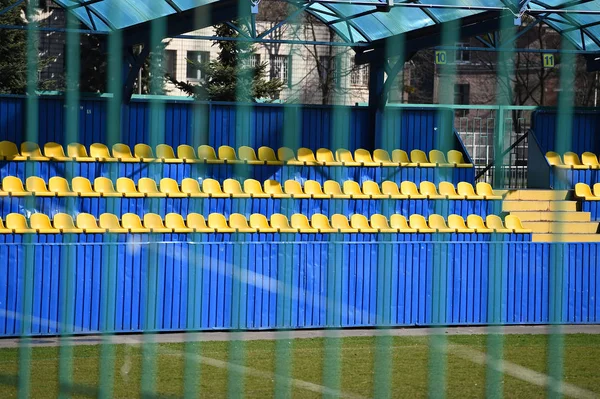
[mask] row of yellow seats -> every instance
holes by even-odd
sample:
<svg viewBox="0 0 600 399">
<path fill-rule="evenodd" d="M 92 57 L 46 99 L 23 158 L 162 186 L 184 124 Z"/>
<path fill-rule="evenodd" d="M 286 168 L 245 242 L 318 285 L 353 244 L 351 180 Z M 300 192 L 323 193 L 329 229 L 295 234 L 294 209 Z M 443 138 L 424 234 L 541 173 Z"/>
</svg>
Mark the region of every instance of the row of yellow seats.
<svg viewBox="0 0 600 399">
<path fill-rule="evenodd" d="M 580 158 L 575 152 L 565 152 L 562 157 L 557 153 L 552 151 L 546 152 L 546 157 L 550 165 L 560 168 L 569 169 L 600 169 L 600 164 L 596 155 L 596 154 L 589 152 L 584 152 Z"/>
<path fill-rule="evenodd" d="M 277 150 L 264 146 L 259 148 L 257 153 L 252 147 L 243 146 L 238 149 L 238 154 L 231 146 L 220 146 L 217 153 L 213 147 L 206 145 L 199 146 L 196 152 L 192 146 L 184 145 L 177 146 L 177 156 L 171 146 L 164 144 L 156 145 L 156 155 L 150 146 L 143 144 L 134 145 L 133 153 L 127 144 L 116 144 L 112 146 L 112 153 L 106 145 L 98 143 L 91 144 L 89 151 L 80 143 L 68 144 L 66 153 L 61 145 L 53 142 L 44 144 L 44 154 L 36 143 L 28 142 L 22 143 L 20 153 L 14 143 L 3 140 L 0 144 L 0 159 L 12 160 L 65 161 L 69 160 L 95 162 L 146 162 L 187 163 L 237 163 L 283 165 L 306 165 L 391 166 L 432 166 L 443 165 L 461 167 L 473 167 L 466 163 L 461 152 L 451 149 L 446 155 L 438 150 L 429 150 L 429 156 L 421 150 L 412 150 L 409 157 L 405 151 L 397 149 L 390 155 L 386 150 L 377 149 L 372 153 L 360 148 L 353 153 L 345 149 L 337 149 L 334 154 L 331 150 L 322 148 L 314 152 L 307 148 L 300 148 L 296 153 L 290 148 L 282 147 Z"/>
<path fill-rule="evenodd" d="M 600 201 L 600 183 L 593 184 L 593 190 L 587 183 L 577 183 L 575 186 L 575 193 L 576 197 L 582 198 L 589 201 Z"/>
<path fill-rule="evenodd" d="M 249 221 L 243 214 L 233 213 L 227 221 L 224 215 L 217 213 L 210 214 L 207 221 L 201 214 L 190 213 L 185 220 L 181 215 L 174 213 L 167 214 L 164 221 L 159 215 L 151 213 L 144 215 L 143 219 L 132 213 L 123 214 L 121 221 L 115 214 L 103 213 L 98 220 L 91 214 L 81 213 L 77 216 L 76 223 L 70 215 L 62 213 L 56 214 L 52 221 L 46 214 L 36 213 L 31 215 L 29 221 L 21 214 L 12 213 L 7 216 L 5 225 L 0 218 L 0 233 L 39 233 L 46 234 L 69 233 L 189 233 L 193 232 L 248 233 L 260 232 L 267 233 L 279 232 L 284 233 L 355 233 L 359 232 L 368 233 L 494 233 L 529 233 L 515 216 L 506 216 L 506 227 L 498 216 L 488 215 L 485 221 L 478 215 L 469 215 L 466 221 L 459 215 L 450 215 L 447 222 L 441 215 L 430 215 L 428 219 L 421 215 L 411 215 L 409 221 L 402 215 L 392 215 L 389 220 L 385 216 L 378 214 L 372 215 L 370 220 L 363 215 L 355 214 L 349 219 L 344 215 L 336 214 L 329 220 L 324 214 L 315 214 L 309 220 L 304 214 L 293 214 L 290 220 L 283 214 L 273 214 L 268 221 L 263 214 L 251 214 Z"/>
<path fill-rule="evenodd" d="M 476 189 L 468 182 L 461 182 L 455 187 L 451 182 L 441 182 L 438 189 L 433 183 L 425 181 L 420 183 L 419 189 L 415 183 L 408 181 L 402 182 L 399 186 L 393 181 L 384 181 L 381 186 L 372 181 L 364 181 L 361 187 L 356 181 L 345 181 L 341 187 L 338 182 L 327 180 L 323 185 L 313 180 L 307 180 L 303 187 L 297 180 L 285 180 L 283 188 L 279 182 L 267 179 L 262 186 L 258 180 L 246 179 L 243 184 L 234 179 L 225 179 L 222 187 L 216 179 L 203 179 L 202 188 L 197 180 L 189 178 L 183 180 L 181 186 L 172 178 L 162 178 L 158 186 L 154 180 L 149 178 L 141 178 L 137 185 L 129 178 L 119 178 L 116 182 L 116 190 L 111 179 L 103 177 L 96 178 L 93 185 L 86 177 L 73 177 L 70 188 L 68 181 L 61 177 L 50 177 L 47 187 L 43 179 L 34 176 L 27 178 L 25 188 L 19 177 L 7 176 L 2 181 L 0 196 L 27 196 L 50 197 L 54 196 L 65 197 L 70 196 L 93 197 L 173 197 L 177 198 L 194 197 L 216 197 L 295 198 L 386 199 L 501 199 L 501 196 L 496 196 L 488 183 L 481 182 L 477 184 Z"/>
</svg>

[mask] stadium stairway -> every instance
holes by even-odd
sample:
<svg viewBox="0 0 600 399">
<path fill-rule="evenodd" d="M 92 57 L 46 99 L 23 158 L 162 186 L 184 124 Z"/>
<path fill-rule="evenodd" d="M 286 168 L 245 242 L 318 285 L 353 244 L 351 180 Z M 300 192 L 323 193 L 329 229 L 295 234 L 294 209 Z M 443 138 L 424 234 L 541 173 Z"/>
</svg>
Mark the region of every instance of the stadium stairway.
<svg viewBox="0 0 600 399">
<path fill-rule="evenodd" d="M 578 210 L 577 201 L 571 199 L 571 193 L 566 190 L 517 190 L 505 192 L 502 210 L 506 213 L 520 217 L 523 227 L 532 231 L 532 241 L 537 242 L 600 242 L 600 234 L 598 234 L 599 223 L 591 221 L 591 212 L 583 212 Z"/>
</svg>

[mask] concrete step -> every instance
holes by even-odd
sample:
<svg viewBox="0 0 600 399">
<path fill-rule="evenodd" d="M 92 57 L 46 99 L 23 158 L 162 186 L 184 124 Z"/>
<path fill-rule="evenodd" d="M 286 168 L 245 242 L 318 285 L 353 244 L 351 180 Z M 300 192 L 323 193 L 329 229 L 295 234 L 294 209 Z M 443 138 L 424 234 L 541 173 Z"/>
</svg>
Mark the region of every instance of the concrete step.
<svg viewBox="0 0 600 399">
<path fill-rule="evenodd" d="M 567 211 L 559 212 L 543 212 L 513 211 L 509 214 L 519 217 L 520 221 L 552 221 L 575 222 L 591 222 L 591 212 L 571 212 Z"/>
<path fill-rule="evenodd" d="M 559 211 L 577 211 L 577 201 L 552 201 L 544 200 L 540 201 L 520 200 L 511 200 L 507 201 L 503 201 L 502 209 L 504 212 L 523 211 L 550 211 L 554 212 Z"/>
<path fill-rule="evenodd" d="M 570 192 L 567 190 L 536 190 L 533 189 L 529 190 L 522 190 L 508 191 L 505 195 L 504 200 L 513 200 L 534 201 L 541 200 L 554 201 L 565 200 L 570 199 Z"/>
<path fill-rule="evenodd" d="M 532 230 L 533 233 L 545 233 L 568 234 L 594 234 L 598 232 L 598 222 L 543 222 L 527 221 L 522 223 L 524 228 Z"/>
<path fill-rule="evenodd" d="M 600 234 L 532 234 L 532 242 L 600 242 Z"/>
</svg>

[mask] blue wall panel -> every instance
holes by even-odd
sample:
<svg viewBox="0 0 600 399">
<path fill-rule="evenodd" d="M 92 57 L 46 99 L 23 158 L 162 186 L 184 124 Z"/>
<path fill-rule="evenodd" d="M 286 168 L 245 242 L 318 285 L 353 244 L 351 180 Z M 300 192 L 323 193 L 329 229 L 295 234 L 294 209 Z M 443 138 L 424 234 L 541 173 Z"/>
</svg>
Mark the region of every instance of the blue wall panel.
<svg viewBox="0 0 600 399">
<path fill-rule="evenodd" d="M 556 151 L 562 152 L 571 151 L 581 154 L 587 150 L 596 154 L 600 153 L 600 140 L 598 140 L 598 134 L 600 131 L 600 115 L 597 111 L 585 110 L 576 110 L 573 115 L 571 140 L 567 140 L 567 136 L 569 132 L 557 132 L 557 120 L 558 116 L 555 110 L 541 110 L 534 112 L 532 118 L 532 125 L 543 152 Z"/>
</svg>

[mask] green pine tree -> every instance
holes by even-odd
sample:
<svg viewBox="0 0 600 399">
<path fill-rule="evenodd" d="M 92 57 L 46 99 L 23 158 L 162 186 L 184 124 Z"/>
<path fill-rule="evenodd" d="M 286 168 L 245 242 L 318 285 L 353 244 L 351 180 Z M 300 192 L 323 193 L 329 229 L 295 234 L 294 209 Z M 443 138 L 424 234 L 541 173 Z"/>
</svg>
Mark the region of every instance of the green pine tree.
<svg viewBox="0 0 600 399">
<path fill-rule="evenodd" d="M 267 64 L 262 62 L 252 66 L 251 60 L 254 55 L 253 43 L 238 41 L 218 41 L 214 44 L 219 46 L 220 51 L 216 60 L 203 63 L 199 63 L 192 60 L 186 61 L 202 71 L 206 78 L 198 84 L 194 84 L 177 80 L 173 77 L 169 77 L 170 81 L 189 95 L 201 100 L 224 101 L 251 102 L 259 100 L 268 102 L 279 98 L 279 94 L 283 87 L 283 82 L 277 79 L 269 80 L 265 79 Z M 226 24 L 215 25 L 216 35 L 220 37 L 238 37 L 239 33 Z"/>
<path fill-rule="evenodd" d="M 27 34 L 25 30 L 7 29 L 0 29 L 0 93 L 9 94 L 21 94 L 25 92 L 27 85 L 27 57 L 26 53 L 27 43 Z M 0 24 L 11 25 L 23 25 L 24 21 L 21 17 L 21 12 L 24 8 L 22 5 L 14 8 L 10 11 L 0 16 Z M 0 0 L 0 11 L 14 4 L 14 0 Z"/>
</svg>

